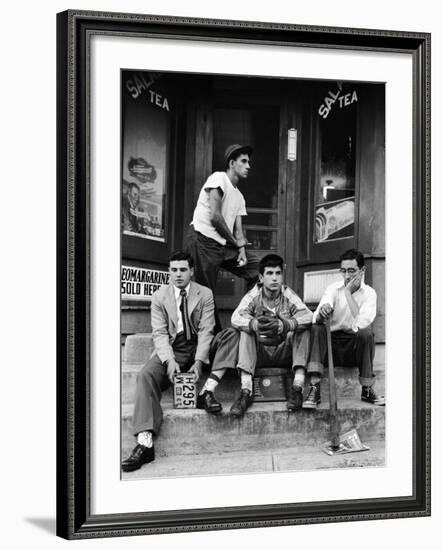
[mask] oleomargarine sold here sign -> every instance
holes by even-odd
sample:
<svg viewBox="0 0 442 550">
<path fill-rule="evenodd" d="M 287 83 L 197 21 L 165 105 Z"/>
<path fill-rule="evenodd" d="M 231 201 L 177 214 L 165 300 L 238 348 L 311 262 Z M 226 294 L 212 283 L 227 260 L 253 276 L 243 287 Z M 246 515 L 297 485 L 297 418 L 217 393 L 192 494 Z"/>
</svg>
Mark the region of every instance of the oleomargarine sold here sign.
<svg viewBox="0 0 442 550">
<path fill-rule="evenodd" d="M 129 300 L 151 300 L 153 293 L 163 286 L 168 285 L 169 281 L 169 273 L 166 271 L 161 271 L 130 266 L 122 266 L 121 271 L 121 293 L 122 299 Z"/>
</svg>

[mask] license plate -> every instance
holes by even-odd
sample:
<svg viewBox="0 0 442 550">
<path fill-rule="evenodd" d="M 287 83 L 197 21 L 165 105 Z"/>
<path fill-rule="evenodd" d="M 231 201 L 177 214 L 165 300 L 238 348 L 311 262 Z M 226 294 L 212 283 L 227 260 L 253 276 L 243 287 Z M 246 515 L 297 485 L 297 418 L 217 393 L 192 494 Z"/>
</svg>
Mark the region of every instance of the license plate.
<svg viewBox="0 0 442 550">
<path fill-rule="evenodd" d="M 192 408 L 196 408 L 197 395 L 197 391 L 195 377 L 194 373 L 177 373 L 174 377 L 174 407 L 182 409 Z"/>
</svg>

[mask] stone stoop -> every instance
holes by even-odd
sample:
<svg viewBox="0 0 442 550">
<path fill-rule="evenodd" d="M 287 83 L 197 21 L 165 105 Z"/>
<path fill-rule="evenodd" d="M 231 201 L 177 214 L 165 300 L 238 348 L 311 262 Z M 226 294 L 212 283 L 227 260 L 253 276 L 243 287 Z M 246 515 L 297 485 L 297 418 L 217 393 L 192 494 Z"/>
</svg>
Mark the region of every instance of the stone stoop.
<svg viewBox="0 0 442 550">
<path fill-rule="evenodd" d="M 325 399 L 316 410 L 301 410 L 294 413 L 288 413 L 285 402 L 259 403 L 255 402 L 241 419 L 236 419 L 229 414 L 231 402 L 223 402 L 223 411 L 218 415 L 212 415 L 203 410 L 195 409 L 174 409 L 171 404 L 163 404 L 164 418 L 160 434 L 155 443 L 158 456 L 191 455 L 218 452 L 225 452 L 281 448 L 317 444 L 328 439 L 330 429 L 328 403 Z M 385 408 L 369 405 L 357 399 L 343 399 L 339 401 L 338 417 L 341 434 L 355 427 L 362 440 L 382 440 L 385 436 Z M 131 429 L 132 405 L 122 405 L 122 448 L 123 456 L 129 454 L 135 442 Z"/>
<path fill-rule="evenodd" d="M 335 372 L 337 392 L 340 433 L 356 428 L 362 441 L 376 450 L 333 457 L 329 457 L 320 450 L 320 445 L 329 438 L 328 381 L 325 375 L 321 384 L 321 403 L 317 410 L 303 410 L 288 414 L 285 401 L 275 402 L 254 402 L 242 419 L 235 419 L 228 413 L 232 402 L 239 393 L 240 385 L 236 372 L 228 372 L 217 388 L 216 397 L 224 406 L 220 415 L 209 415 L 205 410 L 191 409 L 173 409 L 171 389 L 163 393 L 162 402 L 164 417 L 161 433 L 155 441 L 155 447 L 157 460 L 138 471 L 123 475 L 123 479 L 185 475 L 205 475 L 229 473 L 234 469 L 239 472 L 299 470 L 334 467 L 379 466 L 384 464 L 385 412 L 386 407 L 377 407 L 361 401 L 357 369 L 337 367 Z M 123 354 L 122 377 L 122 416 L 121 433 L 123 458 L 129 454 L 135 443 L 131 427 L 133 400 L 137 374 L 154 349 L 150 333 L 127 336 Z M 375 358 L 376 388 L 381 395 L 385 390 L 385 345 L 377 345 Z"/>
<path fill-rule="evenodd" d="M 335 367 L 335 380 L 338 400 L 340 398 L 351 398 L 360 395 L 361 387 L 359 381 L 358 369 L 354 368 Z M 137 376 L 144 364 L 142 363 L 123 363 L 122 368 L 122 404 L 129 404 L 133 402 L 135 394 Z M 215 392 L 217 399 L 222 401 L 234 399 L 239 394 L 240 388 L 240 379 L 236 371 L 230 370 L 224 376 L 217 387 Z M 375 364 L 376 383 L 375 386 L 377 393 L 384 395 L 385 389 L 385 374 L 383 365 L 379 364 Z M 321 398 L 328 396 L 329 390 L 328 374 L 325 371 L 321 384 Z M 172 388 L 170 388 L 163 393 L 162 401 L 165 403 L 171 403 L 173 398 Z M 198 388 L 201 388 L 209 373 L 207 368 L 198 384 Z M 308 376 L 306 382 L 306 388 L 308 385 Z"/>
<path fill-rule="evenodd" d="M 153 342 L 151 334 L 128 335 L 123 353 L 122 374 L 122 404 L 133 403 L 138 372 L 153 352 Z M 338 400 L 341 397 L 349 398 L 358 396 L 360 392 L 358 369 L 347 368 L 336 366 L 335 371 L 335 376 Z M 238 375 L 230 370 L 223 378 L 216 391 L 216 395 L 219 400 L 232 400 L 239 393 L 240 383 Z M 374 369 L 376 376 L 376 391 L 384 396 L 385 388 L 385 345 L 377 345 L 375 354 Z M 328 396 L 328 374 L 326 369 L 321 384 L 321 397 Z M 171 389 L 163 393 L 163 402 L 167 403 L 172 401 L 172 393 Z M 199 385 L 200 387 L 211 370 L 207 368 Z"/>
</svg>

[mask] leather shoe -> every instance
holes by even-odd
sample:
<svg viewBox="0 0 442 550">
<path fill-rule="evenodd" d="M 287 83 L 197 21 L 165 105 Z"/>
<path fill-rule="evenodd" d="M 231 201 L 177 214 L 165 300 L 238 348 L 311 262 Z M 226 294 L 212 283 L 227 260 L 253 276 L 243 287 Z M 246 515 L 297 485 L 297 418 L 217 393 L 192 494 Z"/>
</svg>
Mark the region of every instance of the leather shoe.
<svg viewBox="0 0 442 550">
<path fill-rule="evenodd" d="M 218 402 L 214 396 L 213 392 L 206 390 L 205 392 L 197 397 L 197 408 L 204 409 L 209 413 L 214 414 L 221 412 L 222 408 L 222 404 Z"/>
<path fill-rule="evenodd" d="M 253 395 L 250 391 L 246 389 L 242 389 L 239 397 L 232 405 L 230 411 L 231 415 L 237 418 L 243 417 L 248 407 L 252 404 L 254 399 Z"/>
<path fill-rule="evenodd" d="M 122 462 L 122 470 L 125 472 L 130 472 L 139 469 L 143 464 L 151 462 L 155 459 L 155 454 L 154 447 L 147 447 L 143 445 L 137 444 L 135 448 L 132 451 L 131 455 Z"/>
<path fill-rule="evenodd" d="M 287 400 L 287 408 L 289 412 L 290 412 L 302 409 L 303 399 L 303 387 L 296 385 L 291 387 L 289 392 L 289 396 Z"/>
</svg>

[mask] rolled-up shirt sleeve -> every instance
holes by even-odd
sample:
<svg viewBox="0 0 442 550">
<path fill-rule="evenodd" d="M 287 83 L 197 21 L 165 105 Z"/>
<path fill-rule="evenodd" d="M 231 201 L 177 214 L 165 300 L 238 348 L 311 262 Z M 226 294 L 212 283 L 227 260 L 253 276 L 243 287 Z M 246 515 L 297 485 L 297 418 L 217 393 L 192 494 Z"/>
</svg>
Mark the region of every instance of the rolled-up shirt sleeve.
<svg viewBox="0 0 442 550">
<path fill-rule="evenodd" d="M 352 328 L 353 332 L 357 332 L 370 326 L 373 322 L 376 316 L 377 308 L 377 295 L 373 288 L 364 287 L 364 299 L 360 306 L 358 315 L 357 315 L 352 324 Z"/>
<path fill-rule="evenodd" d="M 329 285 L 326 289 L 313 315 L 313 323 L 316 323 L 319 313 L 320 308 L 324 305 L 327 304 L 334 308 L 335 299 L 336 293 L 336 285 Z"/>
</svg>

